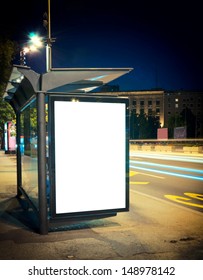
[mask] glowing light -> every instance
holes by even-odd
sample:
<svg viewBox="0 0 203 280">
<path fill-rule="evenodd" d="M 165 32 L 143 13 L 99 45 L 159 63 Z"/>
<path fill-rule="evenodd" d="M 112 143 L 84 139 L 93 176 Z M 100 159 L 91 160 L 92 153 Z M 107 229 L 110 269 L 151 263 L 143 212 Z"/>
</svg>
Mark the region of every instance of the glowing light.
<svg viewBox="0 0 203 280">
<path fill-rule="evenodd" d="M 42 38 L 36 34 L 32 32 L 32 33 L 29 34 L 30 42 L 30 43 L 36 47 L 37 48 L 39 48 L 43 46 Z"/>
<path fill-rule="evenodd" d="M 107 76 L 108 75 L 100 75 L 102 76 L 97 76 L 90 79 L 92 81 L 98 80 L 103 78 Z"/>
<path fill-rule="evenodd" d="M 203 174 L 203 170 L 189 168 L 179 167 L 168 165 L 154 163 L 144 162 L 135 161 L 131 160 L 130 162 L 137 164 L 146 165 L 156 167 L 166 168 L 171 169 L 184 171 L 189 172 L 193 172 Z"/>
<path fill-rule="evenodd" d="M 28 53 L 30 50 L 30 48 L 28 47 L 24 47 L 23 50 L 24 53 Z"/>
<path fill-rule="evenodd" d="M 30 47 L 30 51 L 33 52 L 37 51 L 38 50 L 36 46 L 35 45 L 31 45 Z"/>
<path fill-rule="evenodd" d="M 172 172 L 164 171 L 153 169 L 141 167 L 137 167 L 137 166 L 130 165 L 130 168 L 138 170 L 143 170 L 145 171 L 158 173 L 163 174 L 179 177 L 190 179 L 203 181 L 203 177 L 194 176 L 190 175 L 186 175 Z"/>
<path fill-rule="evenodd" d="M 194 156 L 178 155 L 170 155 L 154 153 L 152 154 L 136 151 L 137 152 L 132 152 L 131 151 L 130 156 L 142 157 L 143 158 L 151 158 L 167 160 L 181 161 L 188 162 L 203 163 L 203 161 L 202 157 L 199 158 Z"/>
<path fill-rule="evenodd" d="M 71 101 L 74 102 L 79 102 L 79 99 L 75 98 L 72 98 Z"/>
</svg>

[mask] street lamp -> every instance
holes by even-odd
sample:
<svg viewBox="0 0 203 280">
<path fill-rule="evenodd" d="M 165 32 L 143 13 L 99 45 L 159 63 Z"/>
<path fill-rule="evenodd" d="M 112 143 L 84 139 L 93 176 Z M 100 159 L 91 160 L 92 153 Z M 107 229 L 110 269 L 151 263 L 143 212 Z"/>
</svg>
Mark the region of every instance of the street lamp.
<svg viewBox="0 0 203 280">
<path fill-rule="evenodd" d="M 29 39 L 30 48 L 32 47 L 39 48 L 43 47 L 43 41 L 42 37 L 41 37 L 37 34 L 33 32 L 32 31 L 29 35 L 30 41 Z"/>
<path fill-rule="evenodd" d="M 20 64 L 22 65 L 26 65 L 26 57 L 27 53 L 34 52 L 38 51 L 42 46 L 43 48 L 43 41 L 42 37 L 41 37 L 37 34 L 33 32 L 29 34 L 29 40 L 27 44 L 27 46 L 23 47 L 20 52 Z"/>
</svg>

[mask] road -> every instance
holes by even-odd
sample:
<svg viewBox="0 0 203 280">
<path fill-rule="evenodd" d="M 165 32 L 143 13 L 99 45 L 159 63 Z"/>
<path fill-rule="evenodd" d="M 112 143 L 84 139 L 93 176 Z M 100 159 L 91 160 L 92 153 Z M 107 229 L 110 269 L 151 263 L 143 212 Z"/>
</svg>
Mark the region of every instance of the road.
<svg viewBox="0 0 203 280">
<path fill-rule="evenodd" d="M 158 199 L 162 199 L 168 201 L 190 208 L 194 210 L 203 212 L 203 159 L 199 157 L 182 155 L 167 155 L 133 152 L 135 153 L 131 153 L 130 162 L 130 184 L 131 192 L 138 192 Z"/>
<path fill-rule="evenodd" d="M 155 163 L 160 164 L 188 167 L 201 170 L 202 163 L 174 162 L 156 158 L 149 159 L 149 155 L 144 154 L 132 156 L 131 166 L 130 210 L 108 218 L 82 222 L 67 226 L 55 231 L 50 231 L 48 235 L 40 235 L 32 223 L 33 212 L 22 209 L 16 197 L 16 160 L 15 155 L 7 155 L 0 150 L 0 260 L 7 260 L 203 260 L 203 240 L 202 213 L 200 208 L 182 204 L 163 195 L 178 195 L 183 197 L 185 192 L 200 193 L 202 181 L 191 179 L 188 184 L 188 179 L 151 171 L 149 169 L 172 171 L 165 167 L 155 166 Z M 201 204 L 201 196 L 193 200 Z M 193 170 L 193 175 L 201 178 L 201 172 L 198 176 Z M 153 168 L 149 165 L 144 165 L 143 162 L 153 164 Z M 175 171 L 182 174 L 183 170 Z M 133 160 L 140 163 L 134 163 Z"/>
</svg>

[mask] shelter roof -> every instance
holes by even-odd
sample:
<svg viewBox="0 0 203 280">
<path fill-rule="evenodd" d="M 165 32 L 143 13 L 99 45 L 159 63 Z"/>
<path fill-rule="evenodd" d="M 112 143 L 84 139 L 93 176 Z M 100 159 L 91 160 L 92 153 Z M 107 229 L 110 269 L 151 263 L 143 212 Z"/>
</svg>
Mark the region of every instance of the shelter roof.
<svg viewBox="0 0 203 280">
<path fill-rule="evenodd" d="M 79 93 L 84 94 L 90 92 L 99 87 L 114 80 L 127 73 L 134 69 L 130 68 L 52 68 L 50 72 L 42 74 L 37 73 L 30 68 L 30 67 L 18 65 L 13 65 L 12 71 L 4 94 L 4 99 L 11 104 L 12 107 L 17 111 L 25 105 L 32 98 L 40 91 L 47 93 L 60 93 L 66 94 Z"/>
</svg>

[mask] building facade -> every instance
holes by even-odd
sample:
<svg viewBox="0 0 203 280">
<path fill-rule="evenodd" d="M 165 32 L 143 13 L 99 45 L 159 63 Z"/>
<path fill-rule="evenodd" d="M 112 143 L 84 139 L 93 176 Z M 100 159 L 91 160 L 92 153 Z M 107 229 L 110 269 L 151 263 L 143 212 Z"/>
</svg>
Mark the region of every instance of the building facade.
<svg viewBox="0 0 203 280">
<path fill-rule="evenodd" d="M 178 115 L 187 109 L 189 109 L 195 117 L 195 138 L 202 138 L 203 136 L 203 91 L 165 91 L 164 96 L 164 105 L 165 109 L 164 118 L 166 124 L 167 124 L 170 117 L 177 114 Z M 187 127 L 187 122 L 185 119 L 185 121 Z"/>
<path fill-rule="evenodd" d="M 101 90 L 102 94 L 124 96 L 129 98 L 130 114 L 139 114 L 144 113 L 149 116 L 153 114 L 153 115 L 159 118 L 160 123 L 161 127 L 168 127 L 168 122 L 170 117 L 181 114 L 186 108 L 190 110 L 195 117 L 195 138 L 203 138 L 203 91 L 189 91 L 179 90 L 175 91 L 159 90 L 152 90 L 118 91 L 114 91 L 104 92 Z"/>
</svg>

